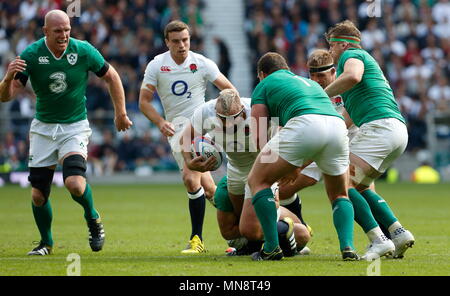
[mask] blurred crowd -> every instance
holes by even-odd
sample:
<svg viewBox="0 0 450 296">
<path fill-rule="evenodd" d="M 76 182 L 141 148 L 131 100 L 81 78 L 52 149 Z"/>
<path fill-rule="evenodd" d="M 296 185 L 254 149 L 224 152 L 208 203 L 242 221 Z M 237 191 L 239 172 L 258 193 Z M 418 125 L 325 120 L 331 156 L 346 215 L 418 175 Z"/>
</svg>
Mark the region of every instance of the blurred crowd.
<svg viewBox="0 0 450 296">
<path fill-rule="evenodd" d="M 71 36 L 78 39 L 87 40 L 99 50 L 108 62 L 116 68 L 120 75 L 124 86 L 128 114 L 134 125 L 133 129 L 125 133 L 117 133 L 114 129 L 112 104 L 105 83 L 93 75 L 90 76 L 86 95 L 88 115 L 93 133 L 90 140 L 88 172 L 97 175 L 107 175 L 119 171 L 131 171 L 144 175 L 156 170 L 168 170 L 177 169 L 166 138 L 162 137 L 158 129 L 139 111 L 138 97 L 143 75 L 148 62 L 155 56 L 167 50 L 164 41 L 163 30 L 166 24 L 174 19 L 180 19 L 190 25 L 192 33 L 191 50 L 203 52 L 203 41 L 202 37 L 203 22 L 201 11 L 204 5 L 201 0 L 98 0 L 94 1 L 78 1 L 81 5 L 78 16 L 71 19 Z M 8 63 L 31 43 L 43 37 L 42 27 L 45 14 L 52 9 L 61 9 L 68 12 L 67 7 L 75 1 L 57 0 L 0 0 L 0 76 L 3 77 Z M 27 170 L 28 132 L 30 123 L 34 115 L 35 96 L 30 88 L 26 88 L 8 105 L 11 129 L 0 143 L 0 173 L 10 170 Z M 157 94 L 152 103 L 162 115 L 163 109 Z M 75 8 L 71 12 L 78 13 Z M 0 118 L 0 124 L 5 124 Z"/>
<path fill-rule="evenodd" d="M 336 23 L 346 19 L 353 21 L 362 33 L 361 46 L 375 57 L 389 81 L 403 113 L 408 122 L 409 136 L 408 150 L 415 151 L 426 147 L 426 114 L 435 110 L 450 111 L 450 87 L 447 82 L 450 75 L 450 0 L 376 0 L 372 1 L 340 0 L 246 0 L 246 18 L 245 27 L 252 56 L 253 69 L 256 69 L 256 63 L 260 56 L 268 51 L 277 51 L 286 57 L 293 72 L 308 77 L 306 62 L 309 55 L 315 48 L 329 48 L 323 33 Z M 255 75 L 254 86 L 258 82 Z"/>
<path fill-rule="evenodd" d="M 376 58 L 390 83 L 403 113 L 408 122 L 410 137 L 408 149 L 414 151 L 425 147 L 426 124 L 425 115 L 433 110 L 450 111 L 450 89 L 448 82 L 450 71 L 450 0 L 376 0 L 372 1 L 348 0 L 243 0 L 245 5 L 245 30 L 251 52 L 251 61 L 253 70 L 259 57 L 267 51 L 276 51 L 284 55 L 294 73 L 307 77 L 306 59 L 314 48 L 328 48 L 324 34 L 330 26 L 345 19 L 351 19 L 362 31 L 362 46 Z M 204 45 L 202 37 L 204 28 L 202 12 L 205 2 L 201 0 L 98 0 L 94 1 L 80 1 L 79 17 L 72 18 L 72 37 L 90 41 L 120 73 L 125 90 L 129 115 L 134 124 L 133 129 L 125 134 L 114 132 L 112 105 L 104 83 L 92 75 L 87 89 L 87 109 L 93 132 L 89 149 L 89 172 L 98 175 L 111 174 L 118 171 L 130 171 L 145 175 L 154 170 L 177 169 L 166 139 L 160 133 L 139 111 L 138 100 L 140 85 L 146 65 L 155 55 L 166 51 L 162 31 L 166 24 L 173 19 L 181 19 L 190 25 L 192 30 L 191 50 L 203 53 Z M 30 44 L 42 37 L 43 16 L 51 9 L 65 9 L 74 1 L 58 0 L 0 0 L 0 77 L 3 77 L 7 64 Z M 28 88 L 21 92 L 13 102 L 7 105 L 11 120 L 8 124 L 9 131 L 0 143 L 0 173 L 9 170 L 26 170 L 29 125 L 34 114 L 34 93 Z M 156 95 L 153 104 L 159 112 L 163 111 L 159 99 Z"/>
</svg>

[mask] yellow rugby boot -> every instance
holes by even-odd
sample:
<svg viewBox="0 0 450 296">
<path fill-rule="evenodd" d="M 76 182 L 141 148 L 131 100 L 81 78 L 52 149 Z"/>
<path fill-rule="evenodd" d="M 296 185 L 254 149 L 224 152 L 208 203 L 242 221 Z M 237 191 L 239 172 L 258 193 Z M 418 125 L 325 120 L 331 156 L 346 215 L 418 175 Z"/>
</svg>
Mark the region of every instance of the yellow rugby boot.
<svg viewBox="0 0 450 296">
<path fill-rule="evenodd" d="M 180 252 L 183 254 L 189 254 L 206 253 L 207 251 L 205 247 L 203 242 L 201 240 L 198 235 L 194 235 L 194 236 L 189 242 L 186 248 Z"/>
</svg>

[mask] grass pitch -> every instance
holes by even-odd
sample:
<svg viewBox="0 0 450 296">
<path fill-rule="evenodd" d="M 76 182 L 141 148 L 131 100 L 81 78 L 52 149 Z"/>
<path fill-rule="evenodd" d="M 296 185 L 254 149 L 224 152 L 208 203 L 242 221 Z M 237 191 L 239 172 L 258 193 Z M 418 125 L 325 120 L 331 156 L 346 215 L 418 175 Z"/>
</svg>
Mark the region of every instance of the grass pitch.
<svg viewBox="0 0 450 296">
<path fill-rule="evenodd" d="M 301 193 L 304 217 L 314 230 L 315 234 L 309 246 L 312 250 L 312 255 L 287 258 L 280 262 L 252 262 L 250 257 L 226 257 L 224 251 L 227 246 L 221 236 L 217 225 L 215 209 L 208 203 L 203 236 L 209 253 L 193 256 L 186 256 L 179 253 L 187 244 L 190 226 L 186 194 L 183 185 L 145 185 L 105 186 L 93 185 L 93 190 L 96 208 L 100 211 L 105 226 L 106 240 L 104 250 L 98 253 L 91 252 L 87 239 L 88 235 L 81 207 L 73 201 L 64 188 L 53 188 L 51 196 L 53 211 L 53 233 L 55 244 L 54 255 L 42 257 L 29 257 L 25 254 L 33 248 L 32 241 L 40 240 L 31 212 L 30 190 L 14 186 L 0 187 L 0 275 L 66 275 L 70 263 L 66 259 L 71 252 L 79 254 L 81 261 L 81 275 L 94 275 L 203 276 L 249 275 L 253 276 L 302 275 L 366 275 L 369 263 L 364 261 L 356 262 L 343 262 L 340 257 L 337 237 L 332 222 L 331 207 L 326 198 L 323 185 L 317 185 Z M 449 211 L 450 207 L 450 184 L 429 185 L 403 184 L 390 185 L 379 183 L 376 189 L 388 202 L 403 225 L 414 233 L 416 240 L 415 246 L 407 252 L 404 260 L 381 259 L 380 275 L 450 275 L 449 241 L 450 237 Z M 363 254 L 368 240 L 358 225 L 355 225 L 355 244 L 359 253 Z"/>
</svg>

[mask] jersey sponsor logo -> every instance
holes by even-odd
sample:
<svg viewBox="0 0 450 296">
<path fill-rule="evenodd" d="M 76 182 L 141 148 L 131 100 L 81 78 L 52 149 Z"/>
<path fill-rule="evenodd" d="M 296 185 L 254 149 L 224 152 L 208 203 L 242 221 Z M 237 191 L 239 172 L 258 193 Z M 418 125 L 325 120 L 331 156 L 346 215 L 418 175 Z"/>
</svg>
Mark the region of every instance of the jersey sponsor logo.
<svg viewBox="0 0 450 296">
<path fill-rule="evenodd" d="M 197 65 L 195 64 L 190 64 L 189 69 L 190 67 L 191 72 L 193 73 L 197 72 L 198 68 L 197 70 Z"/>
<path fill-rule="evenodd" d="M 54 93 L 60 93 L 64 92 L 67 88 L 66 78 L 66 74 L 63 72 L 55 72 L 48 77 L 54 81 L 49 85 L 49 89 Z"/>
<path fill-rule="evenodd" d="M 40 56 L 38 59 L 39 64 L 49 64 L 49 57 L 47 56 Z"/>
<path fill-rule="evenodd" d="M 70 65 L 73 65 L 77 62 L 78 54 L 74 53 L 71 53 L 66 56 L 68 61 Z"/>
<path fill-rule="evenodd" d="M 171 70 L 169 66 L 161 66 L 160 71 L 163 72 L 170 72 Z"/>
</svg>

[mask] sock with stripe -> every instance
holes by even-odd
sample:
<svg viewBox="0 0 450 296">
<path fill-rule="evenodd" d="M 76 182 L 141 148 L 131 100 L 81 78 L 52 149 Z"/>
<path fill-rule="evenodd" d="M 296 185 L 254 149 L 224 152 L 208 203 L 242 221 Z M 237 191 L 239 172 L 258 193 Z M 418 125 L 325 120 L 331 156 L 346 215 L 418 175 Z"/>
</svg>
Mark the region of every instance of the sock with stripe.
<svg viewBox="0 0 450 296">
<path fill-rule="evenodd" d="M 277 211 L 274 196 L 272 191 L 270 187 L 257 192 L 254 197 L 253 195 L 252 201 L 255 211 L 260 222 L 263 230 L 264 236 L 264 252 L 269 253 L 273 251 L 278 247 L 279 243 L 278 239 L 277 222 Z"/>
<path fill-rule="evenodd" d="M 369 205 L 372 213 L 376 220 L 386 228 L 389 228 L 393 223 L 398 221 L 393 212 L 390 208 L 387 203 L 383 198 L 373 191 L 368 189 L 360 193 L 365 199 Z"/>
</svg>

